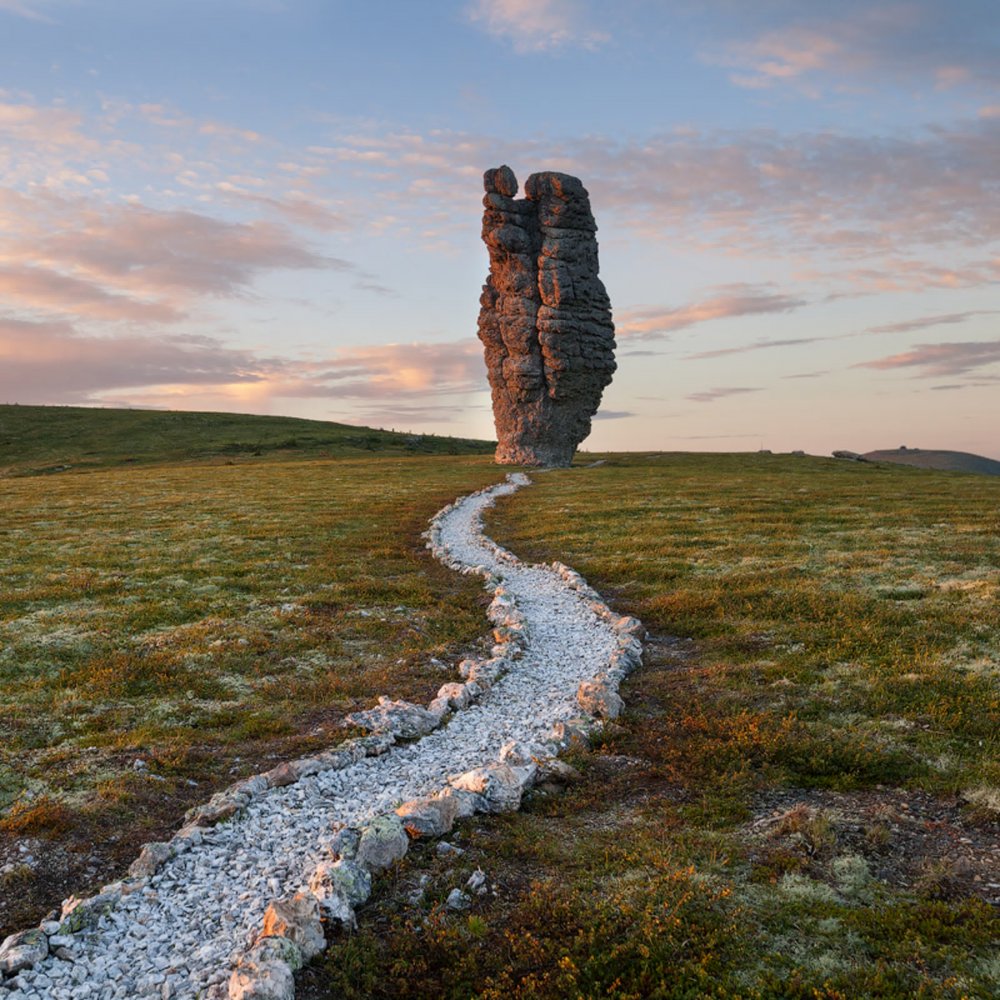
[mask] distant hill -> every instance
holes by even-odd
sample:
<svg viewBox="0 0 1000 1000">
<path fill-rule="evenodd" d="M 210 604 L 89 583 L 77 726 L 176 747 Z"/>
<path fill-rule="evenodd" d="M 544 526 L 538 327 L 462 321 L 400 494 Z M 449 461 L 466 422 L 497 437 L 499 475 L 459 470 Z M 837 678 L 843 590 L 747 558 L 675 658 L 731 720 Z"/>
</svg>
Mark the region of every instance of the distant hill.
<svg viewBox="0 0 1000 1000">
<path fill-rule="evenodd" d="M 129 464 L 249 456 L 349 456 L 375 452 L 386 454 L 491 454 L 494 443 L 425 434 L 411 434 L 315 420 L 240 414 L 24 405 L 0 405 L 0 476 L 45 474 L 77 469 Z"/>
<path fill-rule="evenodd" d="M 927 450 L 902 447 L 894 450 L 879 450 L 864 454 L 863 458 L 869 461 L 881 461 L 941 471 L 955 471 L 994 475 L 1000 475 L 1000 461 L 969 453 L 945 450 Z"/>
</svg>

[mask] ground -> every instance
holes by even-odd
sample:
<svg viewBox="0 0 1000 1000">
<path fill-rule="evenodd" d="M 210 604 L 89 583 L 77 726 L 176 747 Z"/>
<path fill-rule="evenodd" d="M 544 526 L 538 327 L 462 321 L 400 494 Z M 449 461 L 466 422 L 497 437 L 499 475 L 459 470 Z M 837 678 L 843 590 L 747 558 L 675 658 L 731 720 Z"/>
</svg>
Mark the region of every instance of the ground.
<svg viewBox="0 0 1000 1000">
<path fill-rule="evenodd" d="M 304 997 L 324 997 L 993 997 L 1000 988 L 998 762 L 1000 641 L 997 484 L 992 480 L 790 457 L 649 455 L 608 457 L 605 466 L 538 474 L 536 486 L 504 502 L 487 526 L 496 539 L 526 557 L 564 560 L 584 573 L 620 611 L 640 616 L 650 630 L 644 666 L 622 689 L 629 709 L 577 763 L 582 777 L 572 788 L 536 795 L 523 815 L 479 820 L 458 838 L 463 856 L 415 852 L 383 887 L 356 935 L 338 939 L 324 960 L 302 977 Z M 464 913 L 449 913 L 442 901 L 479 866 L 495 888 Z"/>
<path fill-rule="evenodd" d="M 330 951 L 299 977 L 304 997 L 993 997 L 999 989 L 1000 777 L 1000 482 L 988 478 L 793 456 L 604 455 L 605 465 L 536 474 L 536 485 L 502 502 L 487 528 L 524 558 L 561 560 L 582 571 L 617 609 L 641 617 L 650 631 L 643 667 L 623 687 L 628 712 L 589 749 L 572 754 L 580 780 L 536 792 L 522 814 L 469 820 L 452 839 L 464 854 L 419 846 L 381 882 L 354 935 L 334 937 Z M 485 633 L 484 600 L 475 583 L 434 566 L 418 536 L 438 506 L 502 474 L 482 458 L 389 458 L 171 466 L 7 480 L 0 532 L 3 566 L 0 804 L 7 927 L 35 919 L 79 878 L 94 885 L 125 866 L 136 842 L 169 831 L 185 808 L 230 779 L 336 738 L 342 714 L 384 692 L 423 697 Z M 489 881 L 468 912 L 450 912 L 442 901 L 478 867 Z"/>
<path fill-rule="evenodd" d="M 176 830 L 184 811 L 235 779 L 344 739 L 343 717 L 385 693 L 427 701 L 454 672 L 454 661 L 483 640 L 485 599 L 476 583 L 445 570 L 425 554 L 420 536 L 432 514 L 450 500 L 497 477 L 487 460 L 425 457 L 397 458 L 169 465 L 8 479 L 0 502 L 0 746 L 0 933 L 33 922 L 71 892 L 91 891 L 121 873 L 143 843 Z"/>
</svg>

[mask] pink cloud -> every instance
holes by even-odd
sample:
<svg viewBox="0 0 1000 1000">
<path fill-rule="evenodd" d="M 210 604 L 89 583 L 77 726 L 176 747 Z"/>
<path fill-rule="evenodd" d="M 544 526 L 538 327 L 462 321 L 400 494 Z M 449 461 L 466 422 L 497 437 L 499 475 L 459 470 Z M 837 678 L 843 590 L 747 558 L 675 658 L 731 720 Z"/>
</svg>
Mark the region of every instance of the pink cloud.
<svg viewBox="0 0 1000 1000">
<path fill-rule="evenodd" d="M 684 398 L 694 401 L 708 403 L 733 396 L 738 395 L 762 391 L 762 387 L 714 387 L 714 388 L 690 394 Z"/>
<path fill-rule="evenodd" d="M 921 344 L 908 351 L 874 360 L 860 363 L 853 366 L 880 370 L 914 367 L 923 369 L 919 377 L 944 377 L 961 375 L 1000 362 L 1000 339 L 995 341 Z"/>
<path fill-rule="evenodd" d="M 927 316 L 899 322 L 870 327 L 866 332 L 871 333 L 902 333 L 942 325 L 950 325 L 962 323 L 977 316 L 997 314 L 998 310 L 972 310 L 963 312 L 948 314 Z"/>
<path fill-rule="evenodd" d="M 285 227 L 265 221 L 233 222 L 189 210 L 155 210 L 135 204 L 109 204 L 95 198 L 68 197 L 44 191 L 26 195 L 0 190 L 0 207 L 9 223 L 0 237 L 0 283 L 12 304 L 84 318 L 149 322 L 174 322 L 193 299 L 204 296 L 235 297 L 244 294 L 261 274 L 278 269 L 317 269 L 357 271 L 350 262 L 317 253 Z"/>
<path fill-rule="evenodd" d="M 812 96 L 818 87 L 861 86 L 879 80 L 920 81 L 938 89 L 997 81 L 996 54 L 978 26 L 982 23 L 976 16 L 958 16 L 944 6 L 925 0 L 906 0 L 875 4 L 845 0 L 835 5 L 797 0 L 790 16 L 771 18 L 766 5 L 748 5 L 734 21 L 744 28 L 744 35 L 705 53 L 706 61 L 734 69 L 731 80 L 739 86 L 757 89 L 790 84 Z"/>
<path fill-rule="evenodd" d="M 182 318 L 182 313 L 171 305 L 158 301 L 146 301 L 125 295 L 112 294 L 97 284 L 41 267 L 13 265 L 0 268 L 0 294 L 10 305 L 48 312 L 63 313 L 100 320 L 147 322 L 174 322 Z"/>
<path fill-rule="evenodd" d="M 134 205 L 83 211 L 72 226 L 42 239 L 37 254 L 119 287 L 149 293 L 182 291 L 198 294 L 233 295 L 251 282 L 259 272 L 273 269 L 332 268 L 346 270 L 351 267 L 346 262 L 317 255 L 280 226 L 264 222 L 234 223 L 186 210 L 160 211 Z"/>
<path fill-rule="evenodd" d="M 607 42 L 611 36 L 589 24 L 586 6 L 581 0 L 475 0 L 466 9 L 466 15 L 471 23 L 481 26 L 487 33 L 512 44 L 515 50 L 522 53 L 536 52 L 572 46 L 593 49 Z"/>
<path fill-rule="evenodd" d="M 227 348 L 215 340 L 195 338 L 122 335 L 111 337 L 90 336 L 78 333 L 69 323 L 15 320 L 0 318 L 0 400 L 21 402 L 56 403 L 93 401 L 101 392 L 125 388 L 180 383 L 195 385 L 260 381 L 263 376 L 257 369 L 260 363 L 247 352 Z"/>
<path fill-rule="evenodd" d="M 647 339 L 663 335 L 701 323 L 740 316 L 787 312 L 805 305 L 805 301 L 783 294 L 771 292 L 757 286 L 740 284 L 720 287 L 716 295 L 680 307 L 642 307 L 623 310 L 615 315 L 616 332 L 623 337 Z"/>
<path fill-rule="evenodd" d="M 93 149 L 93 143 L 84 136 L 80 130 L 82 120 L 80 115 L 66 109 L 54 107 L 41 107 L 31 104 L 0 103 L 0 136 L 29 147 L 71 147 Z"/>
<path fill-rule="evenodd" d="M 275 385 L 274 395 L 292 397 L 349 396 L 359 398 L 390 398 L 417 397 L 475 392 L 486 389 L 485 369 L 480 343 L 471 337 L 457 342 L 391 344 L 348 348 L 333 358 L 296 365 L 293 378 Z"/>
<path fill-rule="evenodd" d="M 261 355 L 250 350 L 230 348 L 216 338 L 179 335 L 159 336 L 127 333 L 104 337 L 83 333 L 64 321 L 33 321 L 0 317 L 0 400 L 23 402 L 96 402 L 113 393 L 115 399 L 147 404 L 170 399 L 173 404 L 204 397 L 266 400 L 316 398 L 369 401 L 400 406 L 446 406 L 448 400 L 486 391 L 486 380 L 479 342 L 471 338 L 459 342 L 393 344 L 347 348 L 328 358 L 316 360 Z"/>
<path fill-rule="evenodd" d="M 702 360 L 762 350 L 808 344 L 830 339 L 828 336 L 765 341 L 757 341 L 749 344 L 733 347 L 701 352 L 685 356 L 684 360 Z"/>
</svg>

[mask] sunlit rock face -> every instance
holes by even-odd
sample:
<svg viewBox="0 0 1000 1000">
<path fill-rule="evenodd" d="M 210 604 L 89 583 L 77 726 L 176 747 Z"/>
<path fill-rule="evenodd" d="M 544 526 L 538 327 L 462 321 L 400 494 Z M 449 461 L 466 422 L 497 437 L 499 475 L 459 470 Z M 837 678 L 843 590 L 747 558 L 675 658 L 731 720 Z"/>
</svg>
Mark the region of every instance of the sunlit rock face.
<svg viewBox="0 0 1000 1000">
<path fill-rule="evenodd" d="M 614 331 L 609 298 L 598 274 L 598 250 L 588 193 L 578 178 L 555 172 L 534 173 L 527 179 L 524 199 L 515 198 L 519 184 L 509 166 L 486 171 L 482 237 L 490 254 L 490 272 L 481 297 L 478 336 L 484 344 L 498 440 L 497 463 L 539 466 L 569 466 L 578 445 L 588 436 L 604 390 L 616 369 Z"/>
</svg>

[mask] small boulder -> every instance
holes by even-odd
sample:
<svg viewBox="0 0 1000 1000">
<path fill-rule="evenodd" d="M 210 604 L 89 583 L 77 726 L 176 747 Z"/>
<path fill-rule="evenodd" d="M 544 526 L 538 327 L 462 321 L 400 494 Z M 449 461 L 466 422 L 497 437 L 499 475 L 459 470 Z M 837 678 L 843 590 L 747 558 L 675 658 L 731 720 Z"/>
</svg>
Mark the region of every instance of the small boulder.
<svg viewBox="0 0 1000 1000">
<path fill-rule="evenodd" d="M 259 940 L 275 937 L 288 939 L 298 947 L 306 961 L 318 954 L 325 948 L 325 937 L 320 919 L 319 903 L 315 897 L 299 892 L 289 899 L 273 901 L 265 911 L 262 932 Z"/>
<path fill-rule="evenodd" d="M 467 884 L 467 888 L 473 893 L 480 896 L 488 893 L 490 888 L 488 879 L 485 873 L 482 869 L 477 868 L 468 879 Z"/>
<path fill-rule="evenodd" d="M 456 710 L 460 710 L 465 708 L 470 704 L 472 697 L 469 687 L 469 685 L 456 682 L 443 684 L 439 690 L 437 696 L 438 700 L 442 698 L 446 699 L 450 707 Z"/>
<path fill-rule="evenodd" d="M 582 777 L 581 773 L 573 766 L 557 758 L 553 757 L 542 761 L 539 767 L 538 778 L 539 782 L 561 785 L 569 785 L 580 781 Z"/>
<path fill-rule="evenodd" d="M 434 730 L 440 724 L 440 717 L 420 706 L 404 701 L 391 701 L 383 696 L 376 707 L 369 710 L 353 713 L 345 717 L 345 723 L 358 726 L 374 732 L 388 732 L 405 739 L 418 738 Z"/>
<path fill-rule="evenodd" d="M 557 722 L 552 729 L 552 738 L 563 748 L 585 749 L 590 746 L 590 735 L 593 724 L 589 720 L 581 718 L 575 718 L 564 722 Z"/>
<path fill-rule="evenodd" d="M 412 838 L 442 836 L 452 829 L 460 806 L 454 796 L 442 797 L 428 797 L 412 800 L 405 803 L 396 809 L 396 814 L 400 817 L 407 832 Z"/>
<path fill-rule="evenodd" d="M 269 787 L 274 788 L 287 786 L 299 780 L 299 774 L 291 762 L 284 762 L 271 769 L 263 775 L 267 782 Z"/>
<path fill-rule="evenodd" d="M 324 861 L 317 865 L 310 878 L 309 887 L 327 917 L 349 927 L 355 926 L 354 908 L 369 899 L 371 888 L 371 876 L 368 871 L 353 861 L 343 859 L 333 862 Z"/>
<path fill-rule="evenodd" d="M 471 898 L 464 892 L 456 886 L 449 894 L 446 900 L 446 907 L 450 910 L 458 912 L 468 909 L 471 904 Z"/>
<path fill-rule="evenodd" d="M 599 682 L 584 682 L 580 684 L 577 695 L 577 700 L 583 710 L 597 717 L 612 720 L 619 716 L 624 707 L 624 703 L 618 694 L 607 685 Z"/>
<path fill-rule="evenodd" d="M 40 927 L 16 933 L 7 937 L 0 945 L 0 972 L 12 976 L 21 971 L 32 967 L 46 958 L 49 952 L 48 938 Z"/>
<path fill-rule="evenodd" d="M 254 961 L 245 959 L 233 973 L 229 981 L 228 992 L 229 1000 L 294 1000 L 294 980 L 292 968 L 285 962 L 280 960 L 266 961 Z"/>
<path fill-rule="evenodd" d="M 357 863 L 372 871 L 384 870 L 405 855 L 409 844 L 409 839 L 401 819 L 396 814 L 386 814 L 375 818 L 362 829 L 356 857 Z"/>
<path fill-rule="evenodd" d="M 530 784 L 534 777 L 537 768 L 534 764 L 523 767 L 514 767 L 505 763 L 492 763 L 482 767 L 474 769 L 451 780 L 452 786 L 461 791 L 474 793 L 482 798 L 486 811 L 496 813 L 519 809 L 523 792 Z"/>
<path fill-rule="evenodd" d="M 174 855 L 174 849 L 170 843 L 162 842 L 151 842 L 143 846 L 139 856 L 130 866 L 128 870 L 130 875 L 134 877 L 150 876 L 160 869 L 164 863 Z"/>
</svg>

